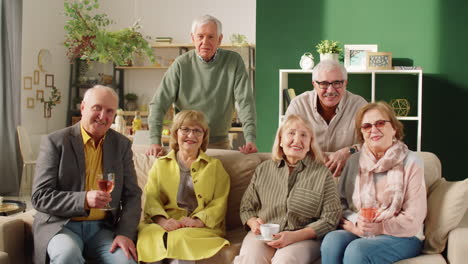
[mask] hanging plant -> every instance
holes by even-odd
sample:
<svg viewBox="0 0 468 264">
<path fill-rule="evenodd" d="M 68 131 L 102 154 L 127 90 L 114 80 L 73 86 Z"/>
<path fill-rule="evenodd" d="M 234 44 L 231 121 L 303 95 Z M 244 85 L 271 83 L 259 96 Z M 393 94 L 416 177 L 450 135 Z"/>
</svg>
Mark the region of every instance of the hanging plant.
<svg viewBox="0 0 468 264">
<path fill-rule="evenodd" d="M 139 31 L 141 27 L 138 20 L 132 27 L 114 31 L 109 31 L 105 28 L 114 22 L 105 14 L 92 14 L 99 8 L 99 4 L 98 0 L 65 0 L 64 5 L 65 15 L 70 18 L 65 24 L 66 38 L 64 44 L 67 49 L 67 56 L 72 61 L 77 58 L 89 61 L 98 61 L 103 63 L 112 62 L 118 65 L 130 65 L 135 54 L 141 55 L 146 54 L 153 63 L 154 61 L 153 50 L 143 35 Z"/>
</svg>

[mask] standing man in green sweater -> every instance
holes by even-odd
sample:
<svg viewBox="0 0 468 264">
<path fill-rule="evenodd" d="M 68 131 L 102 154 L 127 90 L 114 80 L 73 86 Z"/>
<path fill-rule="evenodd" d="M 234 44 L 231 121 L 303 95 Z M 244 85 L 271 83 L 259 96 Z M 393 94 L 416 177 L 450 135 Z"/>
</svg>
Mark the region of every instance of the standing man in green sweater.
<svg viewBox="0 0 468 264">
<path fill-rule="evenodd" d="M 147 152 L 148 155 L 161 156 L 164 152 L 161 142 L 161 138 L 164 115 L 173 102 L 177 111 L 188 109 L 198 110 L 204 113 L 207 117 L 210 129 L 209 148 L 231 149 L 228 135 L 236 101 L 239 107 L 239 116 L 243 124 L 243 131 L 247 144 L 239 148 L 242 153 L 253 153 L 258 151 L 255 143 L 256 137 L 256 117 L 255 104 L 248 74 L 241 56 L 235 52 L 219 48 L 223 37 L 221 21 L 209 15 L 205 15 L 193 20 L 191 37 L 196 49 L 185 53 L 177 58 L 166 73 L 150 104 L 149 124 L 151 145 Z"/>
</svg>

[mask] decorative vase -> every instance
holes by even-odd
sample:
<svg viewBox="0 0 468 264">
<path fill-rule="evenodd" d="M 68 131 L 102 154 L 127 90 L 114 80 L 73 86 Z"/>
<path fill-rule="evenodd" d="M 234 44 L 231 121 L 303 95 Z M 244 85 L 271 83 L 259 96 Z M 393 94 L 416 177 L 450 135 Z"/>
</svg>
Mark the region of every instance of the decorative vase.
<svg viewBox="0 0 468 264">
<path fill-rule="evenodd" d="M 326 53 L 324 54 L 320 54 L 320 61 L 328 60 L 332 60 L 339 61 L 339 53 Z"/>
<path fill-rule="evenodd" d="M 313 69 L 314 65 L 314 60 L 313 62 L 314 57 L 313 56 L 310 52 L 305 52 L 301 57 L 300 63 L 299 63 L 301 68 L 304 70 L 309 70 Z"/>
<path fill-rule="evenodd" d="M 125 105 L 126 110 L 129 111 L 133 111 L 137 110 L 137 102 L 134 100 L 129 100 L 131 101 L 127 101 L 127 103 Z"/>
</svg>

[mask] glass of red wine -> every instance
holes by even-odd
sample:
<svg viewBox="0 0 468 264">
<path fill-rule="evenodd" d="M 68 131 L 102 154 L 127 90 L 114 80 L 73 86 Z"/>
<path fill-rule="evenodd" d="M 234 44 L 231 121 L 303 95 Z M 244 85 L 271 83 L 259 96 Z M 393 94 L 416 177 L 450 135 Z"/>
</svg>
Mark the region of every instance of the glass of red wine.
<svg viewBox="0 0 468 264">
<path fill-rule="evenodd" d="M 106 174 L 98 174 L 97 177 L 97 181 L 99 189 L 100 190 L 109 193 L 111 193 L 114 188 L 115 174 L 116 173 L 108 173 Z M 98 208 L 101 210 L 112 210 L 116 208 L 112 208 L 108 202 L 103 208 Z"/>
</svg>

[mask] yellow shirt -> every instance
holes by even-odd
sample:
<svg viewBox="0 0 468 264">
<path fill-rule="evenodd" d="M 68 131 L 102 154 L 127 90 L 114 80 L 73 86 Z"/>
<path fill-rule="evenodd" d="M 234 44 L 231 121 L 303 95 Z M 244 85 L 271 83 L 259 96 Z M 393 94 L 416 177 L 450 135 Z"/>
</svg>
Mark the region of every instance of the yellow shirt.
<svg viewBox="0 0 468 264">
<path fill-rule="evenodd" d="M 86 179 L 85 190 L 88 191 L 95 190 L 99 190 L 97 183 L 96 175 L 103 173 L 102 165 L 102 161 L 103 143 L 105 137 L 100 140 L 97 146 L 95 146 L 95 142 L 93 138 L 86 132 L 81 125 L 81 133 L 84 145 L 85 163 L 85 171 Z M 100 220 L 104 219 L 106 215 L 105 211 L 91 208 L 89 216 L 85 217 L 75 217 L 71 219 L 77 221 Z"/>
</svg>

